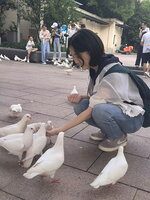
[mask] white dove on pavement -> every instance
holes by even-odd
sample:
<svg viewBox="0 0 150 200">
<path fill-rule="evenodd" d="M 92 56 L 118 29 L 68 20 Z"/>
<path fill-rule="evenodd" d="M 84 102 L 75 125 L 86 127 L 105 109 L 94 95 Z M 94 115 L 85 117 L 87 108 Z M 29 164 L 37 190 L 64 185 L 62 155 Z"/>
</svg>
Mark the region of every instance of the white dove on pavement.
<svg viewBox="0 0 150 200">
<path fill-rule="evenodd" d="M 74 86 L 73 89 L 70 94 L 78 94 L 78 92 L 76 88 L 76 86 Z"/>
<path fill-rule="evenodd" d="M 23 133 L 25 130 L 27 126 L 27 123 L 30 119 L 31 121 L 31 115 L 29 114 L 25 114 L 21 120 L 17 123 L 10 125 L 0 128 L 0 137 L 5 136 L 11 134 L 19 133 Z"/>
<path fill-rule="evenodd" d="M 66 75 L 71 75 L 71 74 L 73 71 L 72 67 L 71 69 L 67 69 L 63 70 L 68 74 Z"/>
<path fill-rule="evenodd" d="M 0 58 L 3 59 L 4 59 L 4 57 L 1 53 Z"/>
<path fill-rule="evenodd" d="M 36 155 L 40 155 L 41 154 L 42 156 L 42 151 L 46 145 L 47 141 L 46 132 L 45 123 L 42 123 L 41 127 L 40 128 L 37 133 L 34 134 L 33 138 L 33 142 L 29 149 L 28 149 L 26 153 L 26 157 L 22 160 L 23 164 L 24 167 L 26 168 L 30 167 L 30 166 L 32 163 L 33 159 Z"/>
<path fill-rule="evenodd" d="M 17 135 L 19 136 L 17 138 L 16 133 L 14 137 L 13 138 L 13 134 L 9 136 L 10 135 L 0 138 L 0 146 L 4 148 L 8 151 L 9 151 L 10 154 L 18 156 L 19 160 L 21 160 L 23 152 L 25 152 L 31 145 L 33 141 L 33 128 L 29 127 L 27 127 L 24 133 L 23 132 L 21 137 L 21 133 Z"/>
<path fill-rule="evenodd" d="M 26 62 L 27 60 L 26 55 L 24 59 L 21 59 L 21 62 Z"/>
<path fill-rule="evenodd" d="M 117 153 L 116 157 L 112 158 L 104 168 L 101 172 L 96 178 L 90 185 L 94 188 L 96 189 L 100 187 L 101 186 L 103 186 L 111 184 L 115 184 L 118 180 L 124 176 L 127 171 L 128 167 L 128 164 L 124 155 L 123 150 L 123 146 L 120 146 Z"/>
<path fill-rule="evenodd" d="M 4 55 L 4 60 L 10 60 L 8 57 Z"/>
<path fill-rule="evenodd" d="M 22 109 L 21 104 L 14 104 L 10 106 L 10 110 L 12 118 L 13 117 L 17 117 L 22 111 Z"/>
<path fill-rule="evenodd" d="M 31 179 L 38 175 L 47 176 L 51 176 L 49 177 L 54 178 L 56 170 L 60 168 L 62 165 L 64 161 L 64 132 L 60 132 L 58 135 L 55 145 L 51 148 L 46 151 L 37 161 L 27 172 L 23 174 L 23 176 L 29 179 Z"/>
<path fill-rule="evenodd" d="M 21 61 L 23 59 L 20 58 L 16 55 L 15 54 L 14 60 L 17 61 Z"/>
</svg>

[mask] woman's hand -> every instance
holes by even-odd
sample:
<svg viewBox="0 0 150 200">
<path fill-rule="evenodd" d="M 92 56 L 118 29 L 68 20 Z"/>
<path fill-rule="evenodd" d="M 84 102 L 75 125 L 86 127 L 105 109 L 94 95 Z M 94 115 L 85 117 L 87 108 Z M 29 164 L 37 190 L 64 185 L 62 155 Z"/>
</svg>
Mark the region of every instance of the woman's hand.
<svg viewBox="0 0 150 200">
<path fill-rule="evenodd" d="M 75 104 L 79 103 L 82 97 L 80 96 L 82 95 L 76 94 L 72 94 L 68 96 L 68 101 L 72 103 L 76 103 Z"/>
<path fill-rule="evenodd" d="M 48 130 L 47 129 L 46 134 L 47 136 L 51 136 L 56 135 L 60 132 L 61 132 L 59 128 L 56 129 Z"/>
</svg>

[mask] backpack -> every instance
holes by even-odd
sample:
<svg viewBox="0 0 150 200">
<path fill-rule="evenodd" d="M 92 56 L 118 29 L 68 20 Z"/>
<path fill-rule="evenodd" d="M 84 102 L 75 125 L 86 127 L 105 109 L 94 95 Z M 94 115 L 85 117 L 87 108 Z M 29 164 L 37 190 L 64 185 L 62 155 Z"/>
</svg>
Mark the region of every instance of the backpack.
<svg viewBox="0 0 150 200">
<path fill-rule="evenodd" d="M 133 72 L 126 67 L 118 64 L 115 65 L 107 71 L 104 75 L 104 77 L 109 74 L 112 73 L 118 72 L 119 73 L 124 73 L 128 74 L 136 85 L 139 91 L 141 97 L 143 101 L 144 107 L 143 109 L 145 110 L 144 117 L 144 121 L 142 126 L 146 128 L 146 127 L 150 127 L 150 90 L 149 88 L 143 80 L 141 79 Z M 134 102 L 133 103 L 129 103 L 135 105 Z"/>
</svg>

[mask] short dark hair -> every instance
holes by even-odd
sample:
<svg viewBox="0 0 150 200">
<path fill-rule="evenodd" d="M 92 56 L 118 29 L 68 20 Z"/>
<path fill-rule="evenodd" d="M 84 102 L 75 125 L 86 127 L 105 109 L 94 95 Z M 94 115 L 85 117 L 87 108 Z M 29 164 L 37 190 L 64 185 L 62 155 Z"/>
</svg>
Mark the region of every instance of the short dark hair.
<svg viewBox="0 0 150 200">
<path fill-rule="evenodd" d="M 102 41 L 98 36 L 97 34 L 90 30 L 86 29 L 81 29 L 72 36 L 69 41 L 69 47 L 73 47 L 76 54 L 80 57 L 80 53 L 83 52 L 87 51 L 89 54 L 91 58 L 90 61 L 90 66 L 96 66 L 100 64 L 101 58 L 104 53 L 104 46 Z"/>
</svg>

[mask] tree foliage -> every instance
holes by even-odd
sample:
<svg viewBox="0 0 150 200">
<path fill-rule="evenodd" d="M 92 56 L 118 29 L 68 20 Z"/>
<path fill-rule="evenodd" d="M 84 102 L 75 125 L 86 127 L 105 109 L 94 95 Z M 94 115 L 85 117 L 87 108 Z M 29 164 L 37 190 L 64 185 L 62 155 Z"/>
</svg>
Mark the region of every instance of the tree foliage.
<svg viewBox="0 0 150 200">
<path fill-rule="evenodd" d="M 55 22 L 61 24 L 67 24 L 71 21 L 78 21 L 80 17 L 80 15 L 75 11 L 74 6 L 75 8 L 75 3 L 71 0 L 27 0 L 20 0 L 22 5 L 20 15 L 21 13 L 21 18 L 25 20 L 30 21 L 31 25 L 37 30 L 37 33 L 40 29 L 40 27 L 42 20 L 44 24 L 46 24 L 49 29 L 53 22 Z"/>
<path fill-rule="evenodd" d="M 83 3 L 83 4 L 82 8 L 93 13 L 98 15 L 101 17 L 113 18 L 117 18 L 125 22 L 134 14 L 135 6 L 135 0 L 124 0 L 126 1 L 120 0 L 89 0 L 79 0 L 79 2 Z"/>
<path fill-rule="evenodd" d="M 122 41 L 124 43 L 126 43 L 130 45 L 133 45 L 135 49 L 136 49 L 140 42 L 140 40 L 138 36 L 139 34 L 139 27 L 140 27 L 142 22 L 146 22 L 148 23 L 148 27 L 150 27 L 150 14 L 149 10 L 150 6 L 150 2 L 149 0 L 145 0 L 140 3 L 141 2 L 136 2 L 136 6 L 135 8 L 134 15 L 128 19 L 127 23 L 129 27 L 128 29 L 124 29 Z"/>
</svg>

